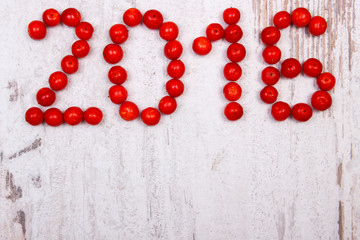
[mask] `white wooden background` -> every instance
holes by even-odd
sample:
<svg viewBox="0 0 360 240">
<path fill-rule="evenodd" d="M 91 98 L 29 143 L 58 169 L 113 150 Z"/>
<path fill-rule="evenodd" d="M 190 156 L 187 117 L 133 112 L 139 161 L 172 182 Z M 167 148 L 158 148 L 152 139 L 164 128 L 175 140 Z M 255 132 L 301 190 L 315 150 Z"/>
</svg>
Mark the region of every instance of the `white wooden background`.
<svg viewBox="0 0 360 240">
<path fill-rule="evenodd" d="M 348 0 L 274 1 L 258 0 L 234 1 L 206 0 L 94 1 L 0 0 L 0 47 L 0 239 L 163 239 L 167 240 L 284 239 L 360 239 L 360 100 L 360 52 L 360 1 Z M 176 22 L 180 29 L 180 39 L 184 47 L 183 59 L 187 70 L 183 80 L 186 86 L 185 94 L 178 99 L 178 108 L 175 114 L 163 117 L 159 125 L 147 128 L 140 121 L 126 122 L 118 116 L 118 109 L 106 96 L 111 85 L 106 77 L 109 66 L 102 58 L 103 47 L 110 42 L 107 32 L 113 24 L 122 22 L 122 12 L 131 7 L 137 7 L 143 12 L 152 8 L 160 10 L 166 19 Z M 283 58 L 296 57 L 302 62 L 309 57 L 318 57 L 324 64 L 325 70 L 333 73 L 339 81 L 332 92 L 333 108 L 323 113 L 316 112 L 308 123 L 298 123 L 291 119 L 280 123 L 271 118 L 268 105 L 263 104 L 258 96 L 263 84 L 260 79 L 261 70 L 265 65 L 261 57 L 263 46 L 259 40 L 259 32 L 269 24 L 274 14 L 281 10 L 291 10 L 299 6 L 307 7 L 312 14 L 324 16 L 328 21 L 328 33 L 318 38 L 312 38 L 306 30 L 294 28 L 283 30 L 280 46 L 283 51 Z M 62 26 L 49 29 L 45 40 L 35 42 L 28 37 L 27 26 L 30 21 L 41 18 L 42 11 L 51 7 L 61 10 L 70 7 L 77 7 L 85 20 L 93 24 L 96 32 L 90 41 L 91 54 L 81 61 L 79 71 L 71 76 L 69 86 L 57 95 L 55 106 L 63 110 L 72 105 L 83 107 L 98 106 L 103 110 L 105 120 L 98 126 L 82 125 L 75 127 L 65 125 L 55 128 L 44 126 L 32 127 L 23 120 L 27 107 L 36 106 L 35 94 L 40 87 L 47 86 L 48 74 L 60 69 L 60 59 L 70 52 L 70 46 L 76 39 L 73 29 Z M 246 46 L 248 55 L 241 64 L 244 74 L 240 81 L 244 94 L 240 101 L 246 113 L 239 122 L 227 122 L 222 113 L 226 102 L 221 93 L 226 82 L 221 71 L 226 61 L 225 50 L 228 45 L 225 41 L 215 43 L 211 54 L 205 57 L 196 56 L 191 49 L 192 39 L 205 33 L 206 26 L 212 22 L 221 22 L 222 11 L 231 6 L 239 8 L 242 15 L 240 24 L 245 34 L 241 42 Z M 126 83 L 130 96 L 140 107 L 154 106 L 165 93 L 166 71 L 167 61 L 162 52 L 164 43 L 155 31 L 140 26 L 130 30 L 130 36 L 124 47 L 125 53 L 122 64 L 128 71 L 129 79 Z M 294 80 L 282 80 L 279 84 L 280 98 L 293 104 L 302 101 L 308 102 L 316 88 L 314 79 L 302 76 Z"/>
</svg>

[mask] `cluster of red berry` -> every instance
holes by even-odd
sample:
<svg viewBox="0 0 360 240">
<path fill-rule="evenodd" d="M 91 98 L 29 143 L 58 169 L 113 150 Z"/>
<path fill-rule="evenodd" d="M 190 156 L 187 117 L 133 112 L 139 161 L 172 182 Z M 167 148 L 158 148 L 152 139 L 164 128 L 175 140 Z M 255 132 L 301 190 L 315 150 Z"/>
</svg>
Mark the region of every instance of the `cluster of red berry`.
<svg viewBox="0 0 360 240">
<path fill-rule="evenodd" d="M 185 64 L 179 59 L 183 50 L 181 43 L 177 39 L 179 31 L 177 25 L 172 22 L 163 22 L 163 16 L 158 10 L 149 10 L 142 16 L 141 12 L 135 8 L 130 8 L 123 14 L 123 21 L 127 26 L 132 27 L 139 25 L 143 21 L 144 25 L 150 29 L 154 30 L 159 29 L 159 33 L 161 38 L 167 41 L 164 49 L 164 53 L 167 58 L 171 60 L 167 68 L 167 73 L 172 79 L 166 83 L 166 89 L 169 95 L 162 98 L 158 105 L 158 109 L 151 107 L 145 108 L 141 113 L 141 120 L 147 125 L 152 126 L 157 124 L 160 120 L 161 116 L 160 112 L 167 115 L 173 113 L 177 107 L 176 97 L 180 96 L 184 90 L 184 85 L 180 79 L 183 75 L 185 71 Z M 108 76 L 109 80 L 114 84 L 109 90 L 109 96 L 111 101 L 116 104 L 120 104 L 119 114 L 123 120 L 130 121 L 136 119 L 140 114 L 139 109 L 136 104 L 130 101 L 126 101 L 128 96 L 126 88 L 122 85 L 127 79 L 127 72 L 122 66 L 113 66 L 109 71 Z M 123 49 L 118 45 L 125 42 L 128 37 L 128 30 L 124 24 L 116 24 L 110 28 L 109 34 L 113 43 L 108 45 L 104 48 L 103 55 L 105 61 L 111 64 L 117 64 L 123 57 Z"/>
<path fill-rule="evenodd" d="M 317 78 L 317 84 L 321 91 L 317 91 L 312 95 L 311 104 L 315 110 L 323 111 L 329 108 L 332 103 L 332 99 L 330 95 L 327 91 L 331 90 L 334 86 L 336 81 L 333 75 L 326 72 L 322 73 L 323 67 L 320 61 L 314 58 L 311 58 L 305 61 L 302 66 L 298 60 L 293 58 L 290 58 L 283 61 L 281 65 L 281 71 L 274 67 L 266 67 L 262 72 L 262 80 L 267 86 L 260 92 L 260 96 L 264 103 L 272 104 L 271 113 L 275 120 L 282 121 L 286 119 L 291 115 L 298 121 L 304 122 L 310 119 L 313 113 L 312 109 L 307 103 L 300 103 L 296 104 L 291 108 L 289 104 L 281 101 L 276 102 L 278 97 L 278 92 L 274 85 L 280 80 L 280 72 L 283 77 L 290 78 L 296 78 L 302 71 L 308 76 Z M 308 26 L 310 33 L 316 37 L 326 32 L 327 24 L 324 18 L 317 16 L 312 18 L 310 12 L 304 8 L 298 8 L 293 11 L 291 15 L 285 11 L 278 12 L 274 17 L 273 22 L 275 26 L 266 27 L 261 33 L 261 39 L 264 44 L 267 45 L 262 54 L 265 62 L 271 65 L 279 62 L 281 58 L 281 50 L 275 45 L 279 40 L 281 35 L 279 29 L 283 29 L 287 27 L 292 23 L 298 27 L 304 27 Z"/>
<path fill-rule="evenodd" d="M 243 109 L 240 104 L 236 102 L 241 97 L 242 91 L 240 85 L 235 82 L 242 76 L 242 69 L 238 63 L 244 59 L 246 55 L 246 48 L 237 42 L 243 37 L 243 32 L 240 26 L 237 24 L 240 19 L 240 11 L 235 8 L 228 8 L 223 13 L 223 20 L 228 25 L 225 29 L 218 23 L 213 23 L 208 26 L 206 30 L 206 37 L 202 36 L 197 38 L 193 41 L 193 48 L 194 52 L 200 55 L 205 55 L 209 53 L 213 47 L 211 42 L 219 40 L 223 38 L 230 43 L 231 43 L 227 50 L 227 56 L 230 62 L 225 65 L 223 72 L 226 79 L 231 81 L 224 86 L 223 93 L 225 97 L 230 103 L 225 108 L 224 113 L 228 120 L 232 121 L 239 120 L 243 114 Z"/>
<path fill-rule="evenodd" d="M 69 8 L 60 13 L 54 9 L 48 9 L 42 14 L 43 22 L 36 20 L 31 22 L 28 26 L 28 33 L 31 38 L 37 40 L 43 39 L 46 35 L 46 26 L 52 27 L 58 25 L 61 21 L 66 25 L 70 27 L 75 27 L 75 33 L 80 40 L 74 42 L 72 46 L 72 55 L 68 55 L 63 58 L 61 62 L 61 67 L 63 72 L 59 71 L 52 73 L 49 78 L 49 82 L 50 88 L 46 87 L 42 88 L 37 92 L 36 97 L 38 104 L 45 107 L 51 106 L 56 101 L 56 95 L 54 91 L 59 91 L 65 88 L 68 83 L 68 78 L 66 74 L 74 74 L 78 69 L 78 58 L 82 58 L 88 55 L 90 48 L 87 42 L 92 36 L 94 30 L 91 24 L 87 22 L 81 22 L 81 15 L 77 9 Z M 47 124 L 51 126 L 58 126 L 65 122 L 70 125 L 78 125 L 84 118 L 87 123 L 93 125 L 99 124 L 102 119 L 102 114 L 101 110 L 95 107 L 90 107 L 84 112 L 78 107 L 70 107 L 63 114 L 58 108 L 50 108 L 43 113 L 41 109 L 33 106 L 32 108 L 28 109 L 25 115 L 25 118 L 28 123 L 32 125 L 38 125 L 42 123 L 44 119 Z"/>
</svg>

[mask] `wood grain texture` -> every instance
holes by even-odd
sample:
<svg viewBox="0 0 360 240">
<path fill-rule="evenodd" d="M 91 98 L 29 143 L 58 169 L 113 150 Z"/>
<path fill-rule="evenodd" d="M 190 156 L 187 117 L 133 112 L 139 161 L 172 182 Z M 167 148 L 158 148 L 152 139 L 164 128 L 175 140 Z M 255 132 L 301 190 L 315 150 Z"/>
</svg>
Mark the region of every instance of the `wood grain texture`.
<svg viewBox="0 0 360 240">
<path fill-rule="evenodd" d="M 360 239 L 360 103 L 358 95 L 360 91 L 360 38 L 359 1 L 342 0 L 228 1 L 160 1 L 112 1 L 19 1 L 2 1 L 1 7 L 0 38 L 2 42 L 0 96 L 0 239 L 160 239 L 169 240 L 266 239 Z M 184 49 L 182 58 L 187 70 L 183 80 L 186 86 L 185 94 L 178 99 L 178 110 L 172 116 L 164 116 L 157 127 L 145 127 L 140 121 L 123 122 L 118 115 L 118 109 L 106 96 L 111 85 L 105 77 L 110 66 L 102 60 L 102 49 L 110 40 L 107 33 L 112 24 L 121 23 L 122 13 L 130 7 L 137 7 L 143 12 L 154 7 L 162 12 L 165 20 L 177 22 Z M 271 119 L 268 106 L 259 100 L 259 92 L 263 87 L 260 77 L 261 69 L 266 66 L 261 57 L 263 46 L 259 39 L 259 32 L 271 23 L 272 15 L 281 10 L 291 11 L 299 6 L 307 7 L 313 15 L 324 16 L 328 21 L 328 32 L 320 37 L 312 38 L 306 30 L 293 28 L 282 30 L 279 44 L 284 58 L 295 57 L 302 62 L 312 56 L 323 61 L 325 71 L 333 72 L 337 79 L 337 85 L 331 92 L 334 107 L 322 113 L 316 112 L 308 123 L 300 123 L 290 120 L 279 123 Z M 58 94 L 55 106 L 64 109 L 75 104 L 81 107 L 98 106 L 104 111 L 104 120 L 97 128 L 84 124 L 74 127 L 64 125 L 57 128 L 44 126 L 32 127 L 25 123 L 23 115 L 28 107 L 36 105 L 35 90 L 47 85 L 47 77 L 59 68 L 60 59 L 70 52 L 70 47 L 76 38 L 72 29 L 63 26 L 48 30 L 46 40 L 31 41 L 27 34 L 27 24 L 34 19 L 40 19 L 43 10 L 52 7 L 61 10 L 71 6 L 79 8 L 84 20 L 92 23 L 95 28 L 90 55 L 80 61 L 79 71 L 70 77 L 68 88 Z M 206 26 L 212 22 L 221 22 L 222 11 L 230 6 L 239 8 L 242 15 L 240 24 L 245 34 L 241 42 L 247 48 L 247 57 L 241 64 L 244 73 L 240 81 L 244 93 L 240 101 L 246 113 L 240 121 L 231 123 L 224 119 L 222 112 L 226 102 L 222 95 L 222 88 L 226 82 L 222 75 L 222 69 L 226 62 L 226 42 L 215 42 L 211 54 L 205 57 L 196 56 L 191 49 L 192 39 L 205 33 Z M 125 84 L 131 99 L 142 108 L 155 105 L 165 93 L 164 87 L 167 61 L 161 52 L 164 44 L 156 32 L 140 26 L 130 30 L 129 40 L 124 44 L 124 58 L 121 63 L 128 71 L 129 79 Z M 316 86 L 313 79 L 302 76 L 292 81 L 284 80 L 279 84 L 280 99 L 291 103 L 308 102 Z"/>
</svg>

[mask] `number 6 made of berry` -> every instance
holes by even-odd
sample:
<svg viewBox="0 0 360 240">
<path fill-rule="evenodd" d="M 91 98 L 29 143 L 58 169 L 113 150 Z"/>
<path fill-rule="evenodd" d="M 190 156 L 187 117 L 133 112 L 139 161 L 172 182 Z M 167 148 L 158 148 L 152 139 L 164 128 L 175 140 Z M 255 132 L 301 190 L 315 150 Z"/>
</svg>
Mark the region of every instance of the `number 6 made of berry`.
<svg viewBox="0 0 360 240">
<path fill-rule="evenodd" d="M 177 39 L 179 30 L 176 24 L 172 22 L 164 22 L 162 14 L 156 10 L 149 10 L 142 15 L 137 8 L 129 8 L 123 15 L 123 24 L 114 24 L 108 32 L 113 43 L 106 45 L 103 51 L 103 58 L 110 64 L 117 64 L 123 59 L 123 51 L 120 45 L 127 40 L 129 32 L 126 26 L 131 27 L 137 26 L 143 21 L 144 25 L 150 29 L 159 31 L 160 37 L 165 40 L 164 54 L 170 61 L 167 68 L 167 73 L 171 79 L 166 82 L 166 89 L 168 96 L 163 97 L 158 104 L 158 108 L 150 107 L 140 111 L 136 104 L 128 100 L 128 93 L 123 84 L 127 79 L 127 74 L 125 69 L 119 65 L 112 66 L 108 73 L 108 79 L 114 84 L 109 90 L 110 100 L 115 104 L 119 105 L 119 116 L 126 121 L 136 120 L 140 114 L 143 123 L 150 126 L 158 124 L 162 114 L 168 115 L 174 112 L 177 107 L 176 97 L 180 96 L 184 90 L 184 85 L 180 79 L 185 71 L 185 64 L 179 59 L 183 50 L 182 45 Z M 225 29 L 218 23 L 211 23 L 206 29 L 206 36 L 197 37 L 193 42 L 193 51 L 200 55 L 209 54 L 212 48 L 212 43 L 223 38 L 230 43 L 226 53 L 230 62 L 226 64 L 223 70 L 224 77 L 230 81 L 223 88 L 224 97 L 229 101 L 224 110 L 224 114 L 228 120 L 233 121 L 239 120 L 243 115 L 243 107 L 237 102 L 242 94 L 242 88 L 235 82 L 240 79 L 242 74 L 242 69 L 239 64 L 246 56 L 246 48 L 239 42 L 243 35 L 241 27 L 237 24 L 240 19 L 240 11 L 235 8 L 228 8 L 223 13 L 223 20 L 227 25 Z M 72 55 L 65 56 L 61 62 L 62 71 L 57 71 L 50 75 L 49 80 L 50 88 L 46 87 L 40 89 L 36 96 L 37 102 L 44 107 L 50 106 L 55 102 L 56 96 L 55 91 L 63 90 L 66 86 L 68 81 L 67 75 L 75 73 L 78 69 L 78 59 L 88 55 L 90 47 L 87 42 L 92 36 L 94 30 L 91 24 L 87 22 L 81 22 L 81 14 L 75 8 L 69 8 L 60 13 L 54 9 L 48 9 L 43 14 L 43 21 L 32 21 L 28 27 L 29 36 L 33 39 L 38 40 L 45 38 L 47 27 L 57 26 L 61 21 L 67 26 L 74 27 L 79 40 L 72 44 Z M 278 92 L 274 86 L 279 80 L 281 75 L 287 78 L 293 78 L 299 75 L 301 71 L 301 66 L 298 60 L 291 58 L 283 61 L 281 65 L 281 71 L 272 66 L 266 67 L 262 72 L 262 80 L 267 86 L 259 93 L 263 102 L 272 104 L 271 113 L 275 120 L 282 121 L 292 115 L 294 119 L 304 122 L 310 119 L 312 115 L 312 109 L 307 103 L 297 103 L 291 109 L 289 104 L 277 100 Z M 266 63 L 271 65 L 279 62 L 281 58 L 281 50 L 274 45 L 280 40 L 280 29 L 288 27 L 291 23 L 299 28 L 308 26 L 311 34 L 315 36 L 321 35 L 326 31 L 327 23 L 321 16 L 312 17 L 309 11 L 304 8 L 296 8 L 291 15 L 284 10 L 275 15 L 273 21 L 274 25 L 264 29 L 261 34 L 261 39 L 266 46 L 263 52 L 263 57 Z M 58 108 L 50 108 L 43 113 L 39 107 L 31 107 L 25 114 L 26 121 L 32 125 L 38 125 L 44 121 L 51 126 L 58 126 L 65 122 L 70 125 L 77 125 L 84 119 L 88 124 L 96 125 L 102 121 L 102 111 L 95 107 L 90 107 L 84 112 L 78 107 L 70 107 L 63 114 Z M 336 81 L 334 76 L 328 72 L 322 73 L 322 63 L 313 57 L 303 63 L 302 68 L 306 75 L 317 78 L 317 84 L 320 90 L 314 93 L 311 99 L 311 104 L 315 110 L 323 111 L 329 108 L 332 103 L 331 96 L 326 92 L 333 88 Z"/>
</svg>

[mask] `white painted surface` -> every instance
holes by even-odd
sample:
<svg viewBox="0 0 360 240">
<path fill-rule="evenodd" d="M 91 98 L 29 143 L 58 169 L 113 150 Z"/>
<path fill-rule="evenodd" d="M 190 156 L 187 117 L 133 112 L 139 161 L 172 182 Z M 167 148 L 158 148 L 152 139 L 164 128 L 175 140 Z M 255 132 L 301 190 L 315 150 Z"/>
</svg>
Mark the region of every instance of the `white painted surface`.
<svg viewBox="0 0 360 240">
<path fill-rule="evenodd" d="M 358 1 L 283 1 L 114 1 L 3 1 L 1 5 L 0 37 L 2 48 L 0 63 L 1 76 L 0 91 L 0 239 L 122 239 L 360 239 L 360 213 L 359 100 L 360 48 L 359 19 L 354 17 L 360 8 Z M 123 11 L 131 7 L 137 7 L 143 12 L 154 7 L 163 13 L 164 19 L 176 22 L 180 29 L 180 39 L 184 47 L 183 59 L 187 70 L 183 78 L 186 88 L 184 95 L 179 98 L 177 111 L 172 116 L 164 116 L 157 127 L 146 127 L 140 121 L 124 122 L 118 115 L 118 109 L 106 96 L 111 85 L 106 76 L 110 66 L 102 58 L 103 47 L 110 42 L 107 32 L 112 24 L 121 23 Z M 334 107 L 323 113 L 316 112 L 308 123 L 298 123 L 293 120 L 279 123 L 271 119 L 268 106 L 261 102 L 258 95 L 263 86 L 260 77 L 261 70 L 265 65 L 261 58 L 262 45 L 258 37 L 260 31 L 269 24 L 271 18 L 277 11 L 294 9 L 297 5 L 308 7 L 313 15 L 320 15 L 328 19 L 329 30 L 323 37 L 313 39 L 302 29 L 283 30 L 280 45 L 285 57 L 297 57 L 301 62 L 310 57 L 318 57 L 324 64 L 325 70 L 333 73 L 339 81 L 332 93 Z M 34 42 L 27 36 L 27 25 L 30 21 L 41 18 L 42 11 L 51 7 L 61 11 L 69 7 L 79 8 L 84 20 L 93 24 L 96 32 L 90 41 L 91 54 L 81 61 L 79 71 L 71 76 L 69 86 L 60 93 L 54 106 L 63 110 L 72 105 L 83 107 L 98 106 L 104 111 L 104 121 L 96 127 L 85 124 L 75 127 L 65 125 L 55 128 L 46 126 L 32 127 L 23 120 L 27 108 L 37 105 L 35 98 L 36 91 L 47 84 L 48 75 L 59 69 L 60 59 L 70 52 L 70 47 L 76 38 L 72 29 L 63 26 L 49 29 L 46 39 Z M 246 46 L 248 55 L 241 65 L 244 72 L 240 82 L 244 93 L 240 101 L 246 112 L 241 120 L 233 123 L 226 121 L 222 113 L 226 102 L 222 95 L 222 88 L 226 82 L 222 75 L 222 69 L 226 62 L 225 50 L 228 45 L 225 41 L 214 44 L 212 53 L 205 57 L 196 56 L 191 49 L 192 39 L 205 33 L 206 26 L 212 22 L 221 22 L 222 11 L 229 6 L 238 7 L 242 15 L 240 24 L 245 34 L 241 42 Z M 121 63 L 128 71 L 129 79 L 126 83 L 130 96 L 140 107 L 154 106 L 165 93 L 166 71 L 167 61 L 161 52 L 165 42 L 154 32 L 140 26 L 130 30 L 130 37 L 124 46 L 125 54 Z M 293 104 L 300 101 L 308 102 L 311 94 L 316 88 L 313 80 L 303 76 L 293 81 L 284 80 L 279 84 L 280 98 Z"/>
</svg>

